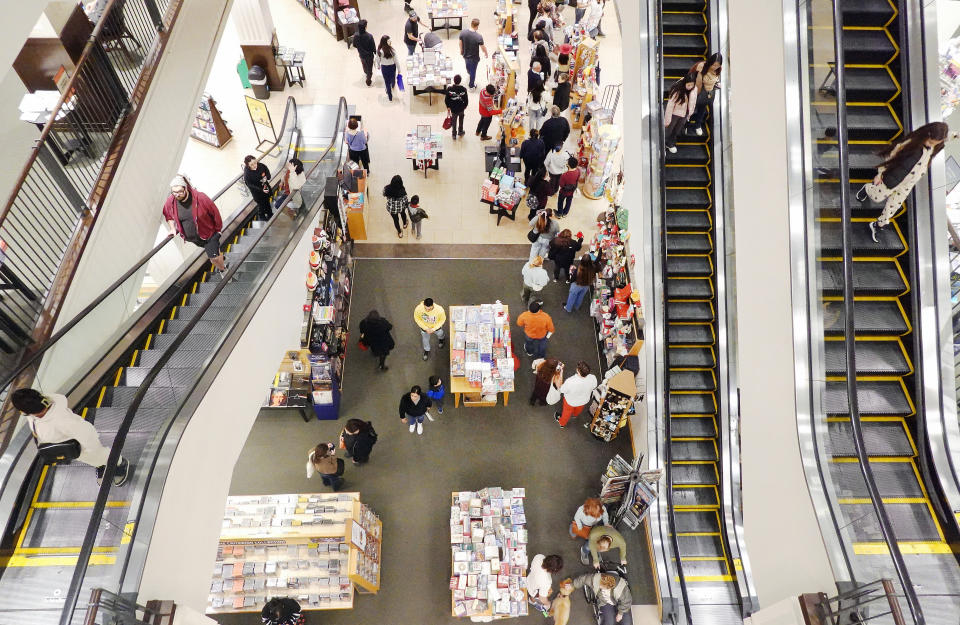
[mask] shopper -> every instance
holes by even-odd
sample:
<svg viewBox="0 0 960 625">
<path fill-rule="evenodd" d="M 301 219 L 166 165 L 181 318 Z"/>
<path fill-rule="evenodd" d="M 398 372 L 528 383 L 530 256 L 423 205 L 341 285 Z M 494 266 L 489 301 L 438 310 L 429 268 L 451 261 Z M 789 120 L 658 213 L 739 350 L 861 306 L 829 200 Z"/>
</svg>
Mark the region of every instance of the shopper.
<svg viewBox="0 0 960 625">
<path fill-rule="evenodd" d="M 575 9 L 575 23 L 580 23 L 586 13 L 588 8 L 590 4 L 590 0 L 576 0 Z"/>
<path fill-rule="evenodd" d="M 690 118 L 689 123 L 697 136 L 702 136 L 708 110 L 712 106 L 717 86 L 720 82 L 723 58 L 721 54 L 717 52 L 709 56 L 706 60 L 695 64 L 690 71 L 696 73 L 697 98 L 694 112 Z"/>
<path fill-rule="evenodd" d="M 538 14 L 533 23 L 533 32 L 540 31 L 544 34 L 544 42 L 554 40 L 554 27 L 553 20 L 546 9 L 542 6 L 542 2 L 538 10 Z"/>
<path fill-rule="evenodd" d="M 370 172 L 370 162 L 368 142 L 369 140 L 369 132 L 362 128 L 359 120 L 352 116 L 347 123 L 347 127 L 344 131 L 344 140 L 348 148 L 349 159 L 355 162 L 361 164 L 368 175 Z"/>
<path fill-rule="evenodd" d="M 404 42 L 408 51 L 408 55 L 412 55 L 415 53 L 416 47 L 419 41 L 419 32 L 418 17 L 415 12 L 411 12 L 405 24 L 404 37 Z"/>
<path fill-rule="evenodd" d="M 562 174 L 566 173 L 568 169 L 567 165 L 571 155 L 560 147 L 556 147 L 548 152 L 545 161 L 546 170 L 549 175 L 550 189 L 550 194 L 553 195 L 559 188 L 559 181 Z"/>
<path fill-rule="evenodd" d="M 443 406 L 445 394 L 445 387 L 442 380 L 439 376 L 434 375 L 429 377 L 428 384 L 427 396 L 437 408 L 438 414 L 443 414 Z"/>
<path fill-rule="evenodd" d="M 423 421 L 425 415 L 431 422 L 435 419 L 429 414 L 428 410 L 432 403 L 430 399 L 423 393 L 420 386 L 416 385 L 410 389 L 409 393 L 405 393 L 401 398 L 399 406 L 399 412 L 401 420 L 405 424 L 409 424 L 409 430 L 412 434 L 415 429 L 418 435 L 422 435 L 423 431 Z"/>
<path fill-rule="evenodd" d="M 270 202 L 271 189 L 270 182 L 270 170 L 253 155 L 247 155 L 244 159 L 245 167 L 243 171 L 244 181 L 258 207 L 259 216 L 262 221 L 268 221 L 273 213 Z"/>
<path fill-rule="evenodd" d="M 360 59 L 365 77 L 365 84 L 369 87 L 372 83 L 372 76 L 374 60 L 377 51 L 374 37 L 366 31 L 368 23 L 366 19 L 360 19 L 357 25 L 357 31 L 353 38 L 353 44 L 357 51 Z"/>
<path fill-rule="evenodd" d="M 274 208 L 278 210 L 288 196 L 290 196 L 289 207 L 295 209 L 299 209 L 302 204 L 301 190 L 306 181 L 303 162 L 296 158 L 292 158 L 288 162 L 285 169 L 284 175 L 281 181 L 277 197 L 274 202 Z"/>
<path fill-rule="evenodd" d="M 584 540 L 589 540 L 591 531 L 596 525 L 605 526 L 610 524 L 608 513 L 601 500 L 597 498 L 587 498 L 584 502 L 576 511 L 569 530 L 571 538 L 580 538 Z"/>
<path fill-rule="evenodd" d="M 528 40 L 532 40 L 533 26 L 534 22 L 539 14 L 539 8 L 540 0 L 527 0 L 527 4 L 529 12 L 528 33 Z"/>
<path fill-rule="evenodd" d="M 527 139 L 523 141 L 520 147 L 519 156 L 524 167 L 524 179 L 528 186 L 531 181 L 531 172 L 544 168 L 544 162 L 546 155 L 546 148 L 539 136 L 539 132 L 536 128 L 532 128 Z"/>
<path fill-rule="evenodd" d="M 544 358 L 548 339 L 554 334 L 554 327 L 552 319 L 547 313 L 541 310 L 541 304 L 538 300 L 529 303 L 528 309 L 517 317 L 517 325 L 524 330 L 524 353 L 535 358 Z"/>
<path fill-rule="evenodd" d="M 447 112 L 452 121 L 451 128 L 452 136 L 454 140 L 465 134 L 464 125 L 465 112 L 469 102 L 469 98 L 467 90 L 461 83 L 462 79 L 460 75 L 456 74 L 453 79 L 453 84 L 446 89 L 444 102 L 447 108 Z"/>
<path fill-rule="evenodd" d="M 476 18 L 472 18 L 469 29 L 461 32 L 459 38 L 460 52 L 464 59 L 469 79 L 469 89 L 475 89 L 476 85 L 475 81 L 477 69 L 480 59 L 480 52 L 482 51 L 485 58 L 488 58 L 488 53 L 482 36 L 478 31 L 480 20 Z"/>
<path fill-rule="evenodd" d="M 308 454 L 308 460 L 306 464 L 306 471 L 308 480 L 316 473 L 320 475 L 324 486 L 330 486 L 335 491 L 339 491 L 343 483 L 343 461 L 336 458 L 336 448 L 333 443 L 326 442 L 316 445 Z"/>
<path fill-rule="evenodd" d="M 563 146 L 570 133 L 570 124 L 565 118 L 561 116 L 562 110 L 556 105 L 551 108 L 551 117 L 542 124 L 540 131 L 540 135 L 548 151 L 558 146 Z"/>
<path fill-rule="evenodd" d="M 589 0 L 584 18 L 584 27 L 590 37 L 595 38 L 600 34 L 600 29 L 604 6 L 599 0 Z"/>
<path fill-rule="evenodd" d="M 626 579 L 607 573 L 596 572 L 582 575 L 573 580 L 574 588 L 578 589 L 588 585 L 590 586 L 596 599 L 600 612 L 600 618 L 599 625 L 633 625 L 631 612 L 632 604 L 632 598 L 629 586 Z"/>
<path fill-rule="evenodd" d="M 567 73 L 559 73 L 557 77 L 558 84 L 554 90 L 553 101 L 553 105 L 559 108 L 561 112 L 565 111 L 569 106 L 571 86 L 569 81 L 569 77 Z"/>
<path fill-rule="evenodd" d="M 531 561 L 529 570 L 525 580 L 529 602 L 546 615 L 551 603 L 550 596 L 552 592 L 552 574 L 557 573 L 563 568 L 563 561 L 560 555 L 549 555 L 537 554 Z"/>
<path fill-rule="evenodd" d="M 222 220 L 219 209 L 209 197 L 191 186 L 186 176 L 179 174 L 173 178 L 170 184 L 171 193 L 167 198 L 161 211 L 171 234 L 180 236 L 183 240 L 203 248 L 212 265 L 222 274 L 226 272 L 228 266 L 221 250 L 221 240 Z"/>
<path fill-rule="evenodd" d="M 535 359 L 532 363 L 532 367 L 534 374 L 534 386 L 529 401 L 530 405 L 548 405 L 547 396 L 550 391 L 551 386 L 558 390 L 562 382 L 562 378 L 563 364 L 557 358 L 545 358 L 543 359 Z"/>
<path fill-rule="evenodd" d="M 886 227 L 919 181 L 929 168 L 932 159 L 942 150 L 947 139 L 956 139 L 960 134 L 956 132 L 950 133 L 948 125 L 942 122 L 932 122 L 915 130 L 900 141 L 887 145 L 879 154 L 884 160 L 872 182 L 866 184 L 856 192 L 856 199 L 864 203 L 867 198 L 877 203 L 884 203 L 883 211 L 877 219 L 869 223 L 870 232 L 874 242 L 878 242 L 877 231 Z"/>
<path fill-rule="evenodd" d="M 363 345 L 367 346 L 372 354 L 378 358 L 378 370 L 386 371 L 390 368 L 385 364 L 385 360 L 395 346 L 395 342 L 391 334 L 392 324 L 386 319 L 380 316 L 377 310 L 371 310 L 365 318 L 360 321 L 359 328 L 360 335 L 359 340 Z"/>
<path fill-rule="evenodd" d="M 565 427 L 571 418 L 578 416 L 582 411 L 584 407 L 590 400 L 593 391 L 598 385 L 596 376 L 591 373 L 591 369 L 587 363 L 580 361 L 577 365 L 575 374 L 566 379 L 559 389 L 562 396 L 562 410 L 555 413 L 555 417 L 561 428 Z"/>
<path fill-rule="evenodd" d="M 439 348 L 443 349 L 445 345 L 444 325 L 446 320 L 446 316 L 443 307 L 435 304 L 433 299 L 428 297 L 418 304 L 414 311 L 414 319 L 420 329 L 423 352 L 423 360 L 427 360 L 431 351 L 430 336 L 436 333 Z"/>
<path fill-rule="evenodd" d="M 577 159 L 573 156 L 569 156 L 566 163 L 567 169 L 560 177 L 558 181 L 558 192 L 557 217 L 562 219 L 568 215 L 572 205 L 573 197 L 578 187 L 580 176 L 580 172 Z"/>
<path fill-rule="evenodd" d="M 544 94 L 544 88 L 542 84 L 538 84 L 529 92 L 526 104 L 527 108 L 529 125 L 528 126 L 531 132 L 538 130 L 547 112 L 547 100 Z"/>
<path fill-rule="evenodd" d="M 373 447 L 378 440 L 378 436 L 371 422 L 358 419 L 348 419 L 340 435 L 340 447 L 344 449 L 347 457 L 351 458 L 354 465 L 358 465 L 367 463 Z"/>
<path fill-rule="evenodd" d="M 542 166 L 535 170 L 528 181 L 528 192 L 526 201 L 528 209 L 527 219 L 531 220 L 535 219 L 538 212 L 546 207 L 551 188 L 547 175 L 546 168 Z"/>
<path fill-rule="evenodd" d="M 534 60 L 527 74 L 527 91 L 530 92 L 539 86 L 539 87 L 543 88 L 544 84 L 544 76 L 541 64 Z"/>
<path fill-rule="evenodd" d="M 394 175 L 389 184 L 384 187 L 383 194 L 387 198 L 386 207 L 392 219 L 396 229 L 398 238 L 402 238 L 403 235 L 400 223 L 402 218 L 403 229 L 408 228 L 408 220 L 409 200 L 400 175 Z"/>
<path fill-rule="evenodd" d="M 543 268 L 543 257 L 537 256 L 524 264 L 521 272 L 523 284 L 521 296 L 524 305 L 528 305 L 531 295 L 540 293 L 543 288 L 550 282 L 547 272 Z"/>
<path fill-rule="evenodd" d="M 71 453 L 72 458 L 95 468 L 98 485 L 102 480 L 111 449 L 102 444 L 94 425 L 72 411 L 67 398 L 61 394 L 43 394 L 33 388 L 22 388 L 14 391 L 10 396 L 12 405 L 25 416 L 28 426 L 38 446 L 77 441 Z M 130 465 L 121 455 L 118 459 L 113 480 L 114 486 L 122 486 L 128 478 Z"/>
<path fill-rule="evenodd" d="M 542 80 L 545 87 L 551 77 L 551 64 L 549 54 L 549 47 L 546 41 L 535 44 L 530 62 L 531 68 L 534 63 L 539 63 Z"/>
<path fill-rule="evenodd" d="M 606 523 L 600 525 L 595 524 L 590 531 L 588 542 L 582 546 L 582 554 L 589 552 L 590 560 L 594 568 L 599 569 L 601 565 L 601 553 L 606 553 L 614 549 L 618 550 L 621 565 L 627 565 L 627 550 L 625 541 L 621 533 Z"/>
<path fill-rule="evenodd" d="M 593 282 L 595 278 L 595 272 L 593 268 L 592 262 L 588 255 L 584 255 L 578 264 L 574 278 L 570 286 L 567 299 L 564 308 L 565 312 L 570 313 L 579 309 L 590 290 L 590 286 Z"/>
<path fill-rule="evenodd" d="M 563 229 L 558 234 L 550 243 L 548 257 L 554 264 L 553 276 L 553 281 L 558 282 L 562 277 L 566 283 L 570 283 L 570 268 L 573 264 L 576 252 L 582 248 L 583 240 L 583 233 L 578 231 L 576 241 L 573 237 L 570 229 Z"/>
<path fill-rule="evenodd" d="M 569 68 L 570 62 L 570 54 L 572 51 L 572 46 L 569 44 L 563 44 L 557 49 L 559 50 L 557 58 L 557 68 L 555 74 L 555 78 L 559 83 L 562 78 L 567 78 L 566 83 L 570 82 Z M 567 90 L 569 93 L 569 85 Z"/>
<path fill-rule="evenodd" d="M 303 625 L 304 621 L 300 606 L 294 599 L 287 597 L 274 597 L 268 601 L 261 611 L 261 618 L 263 625 Z"/>
<path fill-rule="evenodd" d="M 417 240 L 421 239 L 421 233 L 422 221 L 429 217 L 425 210 L 419 205 L 420 200 L 418 195 L 413 195 L 410 199 L 408 211 L 412 227 L 412 231 Z"/>
<path fill-rule="evenodd" d="M 489 128 L 492 120 L 492 116 L 499 115 L 502 111 L 496 107 L 494 100 L 496 89 L 492 84 L 488 84 L 480 94 L 479 101 L 479 107 L 480 119 L 476 131 L 476 135 L 480 136 L 483 141 L 491 139 L 487 134 Z"/>
<path fill-rule="evenodd" d="M 385 88 L 389 101 L 393 101 L 392 92 L 396 82 L 397 69 L 396 60 L 396 54 L 392 46 L 389 35 L 382 35 L 377 51 L 377 57 L 379 62 L 380 70 L 384 80 Z"/>
<path fill-rule="evenodd" d="M 676 142 L 688 120 L 695 110 L 697 98 L 696 80 L 697 76 L 693 73 L 688 73 L 685 77 L 675 82 L 670 88 L 664 116 L 665 133 L 664 140 L 666 150 L 671 153 L 677 153 Z"/>
<path fill-rule="evenodd" d="M 537 256 L 541 256 L 545 257 L 549 251 L 549 242 L 559 233 L 559 227 L 556 221 L 551 218 L 552 211 L 549 209 L 543 209 L 538 211 L 536 215 L 529 222 L 533 232 L 538 235 L 537 239 L 532 242 L 530 256 L 531 259 Z M 546 182 L 541 180 L 541 184 Z"/>
</svg>

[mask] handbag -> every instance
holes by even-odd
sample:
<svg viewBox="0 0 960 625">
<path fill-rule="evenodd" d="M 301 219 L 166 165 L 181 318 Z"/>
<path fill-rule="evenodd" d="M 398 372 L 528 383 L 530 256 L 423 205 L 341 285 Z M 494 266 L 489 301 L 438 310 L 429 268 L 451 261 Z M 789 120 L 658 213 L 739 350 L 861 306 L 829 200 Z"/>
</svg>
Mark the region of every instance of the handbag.
<svg viewBox="0 0 960 625">
<path fill-rule="evenodd" d="M 80 442 L 75 439 L 70 439 L 62 442 L 37 444 L 38 456 L 45 465 L 56 463 L 67 463 L 78 458 L 81 452 Z"/>
<path fill-rule="evenodd" d="M 359 349 L 363 351 L 367 351 L 370 347 L 364 342 L 362 338 L 358 340 L 358 345 Z"/>
<path fill-rule="evenodd" d="M 442 124 L 442 128 L 445 130 L 449 130 L 452 126 L 452 116 L 448 113 Z"/>
<path fill-rule="evenodd" d="M 535 243 L 539 238 L 539 233 L 534 230 L 530 230 L 527 235 L 527 238 L 530 243 Z"/>
<path fill-rule="evenodd" d="M 546 395 L 545 399 L 548 405 L 553 405 L 559 402 L 561 398 L 561 394 L 558 388 L 551 382 L 549 389 Z"/>
</svg>

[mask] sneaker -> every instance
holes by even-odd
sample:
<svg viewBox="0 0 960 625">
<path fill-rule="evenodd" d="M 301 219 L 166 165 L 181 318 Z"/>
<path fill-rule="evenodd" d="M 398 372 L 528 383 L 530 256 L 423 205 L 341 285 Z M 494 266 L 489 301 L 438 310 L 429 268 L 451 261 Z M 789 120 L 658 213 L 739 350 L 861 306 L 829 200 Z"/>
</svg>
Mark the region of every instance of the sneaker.
<svg viewBox="0 0 960 625">
<path fill-rule="evenodd" d="M 426 412 L 425 415 L 429 421 L 435 421 L 434 417 L 428 412 Z"/>
<path fill-rule="evenodd" d="M 121 457 L 115 474 L 113 478 L 114 486 L 119 487 L 124 485 L 128 479 L 130 463 Z"/>
<path fill-rule="evenodd" d="M 553 282 L 557 283 L 555 282 L 558 282 L 558 279 L 554 278 L 553 281 Z"/>
<path fill-rule="evenodd" d="M 555 412 L 555 419 L 559 424 L 561 417 L 561 413 L 559 412 Z M 562 429 L 566 427 L 562 424 L 560 424 L 560 428 Z"/>
<path fill-rule="evenodd" d="M 463 136 L 465 135 L 465 131 L 461 129 L 458 134 L 458 136 Z"/>
<path fill-rule="evenodd" d="M 424 350 L 422 358 L 424 361 L 428 360 L 429 354 L 429 352 Z"/>
<path fill-rule="evenodd" d="M 878 227 L 876 221 L 870 221 L 869 226 L 872 240 L 876 243 L 878 243 L 877 232 Z"/>
<path fill-rule="evenodd" d="M 438 342 L 438 347 L 441 349 L 443 349 L 445 345 L 445 339 L 439 339 Z"/>
<path fill-rule="evenodd" d="M 409 427 L 409 432 L 412 433 L 414 432 L 416 428 L 416 424 L 410 424 Z"/>
<path fill-rule="evenodd" d="M 864 185 L 856 192 L 855 197 L 858 201 L 862 203 L 867 201 L 868 197 L 866 191 L 866 185 Z"/>
<path fill-rule="evenodd" d="M 379 367 L 379 370 L 384 371 L 385 371 L 389 370 L 389 366 L 385 365 Z"/>
<path fill-rule="evenodd" d="M 481 135 L 481 140 L 484 141 L 491 140 L 492 138 L 492 137 L 485 135 Z"/>
<path fill-rule="evenodd" d="M 480 132 L 478 130 L 475 134 L 476 136 L 480 136 Z"/>
<path fill-rule="evenodd" d="M 443 409 L 442 407 L 438 407 L 438 412 L 439 414 L 443 414 Z"/>
<path fill-rule="evenodd" d="M 423 432 L 423 428 L 422 423 L 418 423 L 417 422 L 416 429 L 418 435 L 422 435 Z"/>
<path fill-rule="evenodd" d="M 665 149 L 670 153 L 673 154 L 677 153 L 678 150 L 677 150 L 676 146 L 670 146 Z"/>
<path fill-rule="evenodd" d="M 403 238 L 403 234 L 402 232 L 398 232 L 397 234 L 398 238 Z"/>
<path fill-rule="evenodd" d="M 98 485 L 102 485 L 102 480 L 105 469 L 105 465 L 103 466 L 96 467 L 96 477 Z"/>
<path fill-rule="evenodd" d="M 698 126 L 695 130 L 695 134 L 698 136 L 703 136 L 703 129 L 699 127 Z"/>
</svg>

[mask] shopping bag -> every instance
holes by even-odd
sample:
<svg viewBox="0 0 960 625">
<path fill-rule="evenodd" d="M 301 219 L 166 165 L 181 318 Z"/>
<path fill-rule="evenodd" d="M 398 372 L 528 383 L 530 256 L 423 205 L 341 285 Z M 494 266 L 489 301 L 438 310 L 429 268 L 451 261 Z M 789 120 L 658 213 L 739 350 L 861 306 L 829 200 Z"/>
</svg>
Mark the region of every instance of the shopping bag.
<svg viewBox="0 0 960 625">
<path fill-rule="evenodd" d="M 442 124 L 442 128 L 445 130 L 449 130 L 452 126 L 452 117 L 449 113 L 445 118 Z"/>
<path fill-rule="evenodd" d="M 359 349 L 363 351 L 367 351 L 369 348 L 363 341 L 361 338 L 359 341 L 358 339 L 358 345 Z"/>
<path fill-rule="evenodd" d="M 402 74 L 398 72 L 396 76 L 397 86 L 397 88 L 401 91 L 405 91 L 404 83 Z"/>
<path fill-rule="evenodd" d="M 560 401 L 561 397 L 561 394 L 558 388 L 551 383 L 548 391 L 545 398 L 547 405 L 553 405 Z"/>
</svg>

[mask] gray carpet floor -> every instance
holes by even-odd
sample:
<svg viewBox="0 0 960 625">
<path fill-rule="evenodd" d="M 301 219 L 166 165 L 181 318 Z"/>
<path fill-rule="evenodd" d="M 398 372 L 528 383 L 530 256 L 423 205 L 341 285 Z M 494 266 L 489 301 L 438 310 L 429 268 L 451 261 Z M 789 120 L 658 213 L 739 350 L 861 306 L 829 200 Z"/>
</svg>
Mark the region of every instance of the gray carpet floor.
<svg viewBox="0 0 960 625">
<path fill-rule="evenodd" d="M 357 595 L 354 610 L 310 612 L 310 623 L 377 623 L 406 625 L 462 622 L 450 615 L 450 555 L 448 518 L 451 492 L 493 486 L 526 488 L 530 553 L 558 553 L 566 563 L 554 581 L 586 571 L 577 558 L 579 542 L 568 537 L 568 526 L 583 498 L 599 493 L 601 473 L 614 454 L 632 457 L 627 431 L 610 444 L 597 440 L 583 426 L 585 414 L 561 430 L 553 418 L 554 407 L 531 407 L 527 401 L 531 388 L 530 359 L 522 353 L 522 331 L 514 326 L 513 339 L 522 365 L 508 407 L 455 409 L 451 398 L 435 422 L 426 422 L 423 436 L 410 433 L 400 421 L 397 409 L 400 397 L 413 384 L 425 385 L 430 374 L 442 375 L 449 385 L 449 351 L 434 348 L 427 363 L 421 360 L 420 335 L 412 319 L 412 310 L 421 299 L 432 296 L 442 306 L 490 303 L 498 299 L 509 305 L 512 321 L 520 313 L 521 261 L 457 260 L 357 260 L 350 321 L 351 339 L 347 356 L 340 420 L 303 422 L 295 411 L 261 413 L 233 472 L 231 494 L 259 494 L 327 491 L 318 478 L 306 479 L 304 467 L 307 451 L 318 442 L 335 441 L 346 418 L 370 419 L 380 435 L 368 465 L 357 467 L 347 461 L 344 490 L 360 492 L 361 500 L 378 512 L 384 524 L 381 589 L 378 595 Z M 544 289 L 542 298 L 557 327 L 547 351 L 572 366 L 580 359 L 599 367 L 593 323 L 585 309 L 569 316 L 559 306 L 568 287 L 553 282 Z M 373 308 L 393 323 L 396 348 L 387 360 L 388 372 L 378 372 L 375 357 L 356 348 L 357 324 Z M 655 604 L 650 559 L 642 533 L 624 530 L 629 545 L 630 581 L 635 604 Z M 572 601 L 571 624 L 592 622 L 581 592 Z M 259 624 L 258 614 L 216 616 L 222 624 Z M 530 623 L 545 621 L 539 614 L 515 620 Z"/>
</svg>

